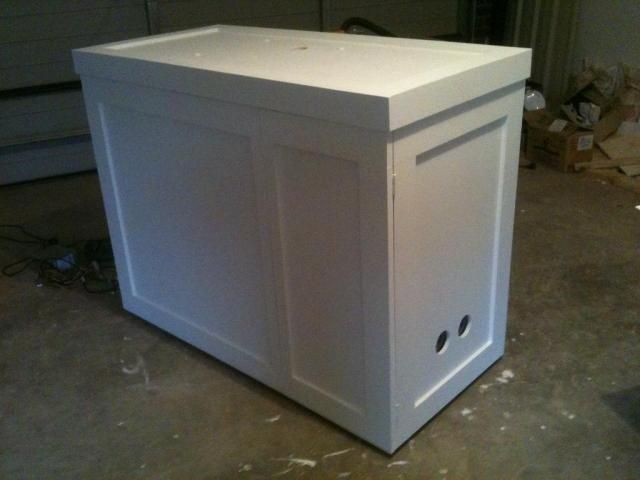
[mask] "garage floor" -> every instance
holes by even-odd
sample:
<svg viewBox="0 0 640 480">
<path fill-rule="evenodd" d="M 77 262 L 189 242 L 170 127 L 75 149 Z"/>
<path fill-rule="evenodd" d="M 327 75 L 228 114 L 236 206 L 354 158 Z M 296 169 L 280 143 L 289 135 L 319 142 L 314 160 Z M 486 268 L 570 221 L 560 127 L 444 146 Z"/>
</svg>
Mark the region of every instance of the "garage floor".
<svg viewBox="0 0 640 480">
<path fill-rule="evenodd" d="M 12 278 L 0 277 L 0 479 L 261 479 L 265 478 L 348 479 L 640 479 L 640 210 L 640 196 L 588 177 L 562 174 L 541 168 L 520 172 L 506 355 L 390 458 L 284 397 L 123 311 L 117 295 L 92 295 L 79 288 L 36 287 L 34 270 Z M 91 173 L 0 188 L 0 223 L 19 223 L 43 235 L 56 234 L 66 242 L 102 236 L 107 233 L 96 175 Z M 4 265 L 26 251 L 24 247 L 0 241 L 0 261 Z"/>
</svg>

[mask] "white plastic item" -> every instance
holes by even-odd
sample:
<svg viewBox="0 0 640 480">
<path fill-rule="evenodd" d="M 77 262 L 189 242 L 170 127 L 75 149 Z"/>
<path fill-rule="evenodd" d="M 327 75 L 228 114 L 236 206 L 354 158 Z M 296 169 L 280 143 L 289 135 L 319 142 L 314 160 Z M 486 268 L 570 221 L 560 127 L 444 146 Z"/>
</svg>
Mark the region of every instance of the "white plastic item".
<svg viewBox="0 0 640 480">
<path fill-rule="evenodd" d="M 524 109 L 527 111 L 531 111 L 542 110 L 546 108 L 546 101 L 542 93 L 537 90 L 530 88 L 526 88 L 525 90 Z"/>
<path fill-rule="evenodd" d="M 479 45 L 224 26 L 216 26 L 73 51 L 76 68 L 81 76 L 125 308 L 290 397 L 389 453 L 394 451 L 503 354 L 524 79 L 529 75 L 530 50 Z"/>
</svg>

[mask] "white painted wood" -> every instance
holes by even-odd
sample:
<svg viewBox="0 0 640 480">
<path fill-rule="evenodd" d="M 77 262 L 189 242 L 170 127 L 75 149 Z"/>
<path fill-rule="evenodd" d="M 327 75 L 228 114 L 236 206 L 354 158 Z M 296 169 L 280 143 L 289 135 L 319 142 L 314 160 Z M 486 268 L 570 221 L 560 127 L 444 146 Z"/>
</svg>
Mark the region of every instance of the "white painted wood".
<svg viewBox="0 0 640 480">
<path fill-rule="evenodd" d="M 290 333 L 290 357 L 292 374 L 295 380 L 331 396 L 346 407 L 360 412 L 364 402 L 364 384 L 360 374 L 363 358 L 363 322 L 360 260 L 361 256 L 359 192 L 359 167 L 355 161 L 279 146 L 274 149 L 275 172 L 279 222 L 283 253 L 283 277 L 285 281 L 285 309 Z M 329 341 L 316 342 L 319 337 Z"/>
<path fill-rule="evenodd" d="M 396 171 L 395 224 L 396 343 L 403 348 L 396 356 L 396 370 L 398 377 L 397 402 L 401 407 L 396 440 L 400 442 L 414 431 L 415 425 L 424 423 L 451 400 L 451 391 L 460 391 L 503 354 L 505 335 L 512 225 L 517 173 L 518 144 L 522 103 L 522 84 L 516 84 L 393 133 Z M 446 330 L 449 339 L 442 353 L 436 353 L 436 339 Z M 467 314 L 470 319 L 468 332 L 458 335 L 458 329 L 461 321 Z"/>
<path fill-rule="evenodd" d="M 274 388 L 390 453 L 397 448 L 502 354 L 504 346 L 511 240 L 523 82 L 528 72 L 530 51 L 389 39 L 339 39 L 332 35 L 233 27 L 218 27 L 74 52 L 82 77 L 97 161 L 125 308 Z M 381 70 L 378 79 L 362 81 L 360 74 L 388 61 L 398 70 Z M 445 328 L 451 335 L 443 353 L 435 353 L 436 338 Z M 458 338 L 458 322 L 466 314 L 471 316 L 470 330 Z M 317 78 L 313 59 L 325 62 L 326 74 Z M 351 50 L 342 61 L 335 51 L 341 46 Z M 490 69 L 491 79 L 478 77 Z M 340 71 L 355 61 L 354 70 Z"/>
<path fill-rule="evenodd" d="M 271 270 L 269 263 L 261 264 L 262 255 L 261 230 L 253 163 L 257 123 L 254 117 L 242 109 L 202 102 L 194 97 L 183 98 L 146 91 L 138 87 L 119 88 L 117 94 L 112 93 L 113 85 L 97 82 L 87 84 L 85 96 L 109 96 L 109 103 L 88 111 L 92 129 L 105 143 L 98 140 L 94 143 L 100 171 L 111 182 L 102 181 L 106 199 L 112 188 L 115 206 L 106 201 L 110 225 L 113 244 L 122 274 L 121 285 L 125 307 L 145 318 L 153 318 L 155 323 L 207 351 L 215 351 L 220 359 L 234 365 L 266 383 L 274 384 L 273 363 L 277 362 L 278 351 L 272 344 L 274 332 L 267 319 L 272 308 L 269 304 L 273 295 L 263 281 Z M 150 130 L 162 135 L 163 140 L 150 143 L 132 141 Z M 154 206 L 163 206 L 163 213 L 154 220 L 145 217 Z M 121 196 L 132 199 L 124 204 L 116 200 Z M 174 173 L 167 177 L 166 172 L 173 167 Z M 127 234 L 133 231 L 137 232 L 134 239 Z M 172 218 L 171 225 L 163 220 Z M 202 250 L 194 250 L 196 243 Z M 153 164 L 146 163 L 152 156 Z M 157 258 L 166 258 L 159 264 Z"/>
<path fill-rule="evenodd" d="M 453 95 L 461 103 L 492 91 L 504 84 L 517 82 L 528 75 L 530 51 L 526 49 L 364 36 L 224 26 L 217 26 L 139 40 L 77 50 L 74 57 L 77 71 L 82 75 L 98 76 L 228 101 L 385 131 L 396 129 L 448 108 Z"/>
<path fill-rule="evenodd" d="M 390 392 L 385 386 L 391 382 L 391 354 L 389 312 L 392 307 L 390 270 L 391 196 L 388 181 L 392 158 L 389 154 L 389 135 L 312 119 L 263 111 L 261 134 L 263 156 L 269 181 L 270 221 L 275 269 L 281 341 L 281 346 L 287 359 L 284 368 L 288 384 L 288 395 L 344 427 L 378 445 L 387 445 L 390 437 Z M 283 160 L 302 163 L 298 168 L 322 168 L 304 184 L 310 191 L 303 200 L 311 218 L 295 218 L 299 224 L 290 230 L 292 212 L 287 209 L 287 190 L 284 185 L 281 164 Z M 327 359 L 300 374 L 300 362 L 308 361 L 292 333 L 306 324 L 319 324 L 322 335 L 315 331 L 306 334 L 302 346 L 313 345 L 314 339 L 323 338 L 323 345 L 314 347 L 316 351 L 329 350 L 342 361 L 336 363 Z M 317 308 L 301 308 L 304 319 L 297 316 L 296 307 L 306 301 L 311 305 L 327 304 Z M 301 235 L 297 239 L 291 235 L 304 226 L 308 227 L 307 240 Z M 296 288 L 292 273 L 309 287 L 305 290 Z M 324 168 L 312 160 L 321 160 L 338 168 Z M 339 385 L 353 383 L 346 391 L 339 390 Z M 350 226 L 344 213 L 356 217 Z M 298 254 L 303 265 L 291 265 Z M 335 195 L 341 196 L 342 206 L 336 203 Z M 347 212 L 331 212 L 341 206 Z M 310 264 L 320 266 L 320 270 L 308 268 Z M 349 265 L 345 272 L 342 260 Z M 334 277 L 337 272 L 342 272 L 341 278 Z M 328 172 L 333 174 L 331 181 L 327 177 Z M 348 187 L 351 192 L 339 192 Z M 325 318 L 330 310 L 332 318 Z M 337 319 L 345 325 L 335 324 Z"/>
</svg>

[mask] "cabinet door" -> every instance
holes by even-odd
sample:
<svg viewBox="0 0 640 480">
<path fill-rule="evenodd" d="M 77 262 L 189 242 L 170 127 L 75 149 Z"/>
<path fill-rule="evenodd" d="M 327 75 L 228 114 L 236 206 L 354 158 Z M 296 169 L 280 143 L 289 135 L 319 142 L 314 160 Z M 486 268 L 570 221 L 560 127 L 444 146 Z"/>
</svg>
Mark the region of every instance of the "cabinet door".
<svg viewBox="0 0 640 480">
<path fill-rule="evenodd" d="M 85 89 L 100 177 L 125 308 L 267 384 L 277 387 L 280 367 L 269 242 L 263 210 L 264 185 L 256 144 L 258 122 L 256 113 L 250 109 L 191 96 L 88 78 Z"/>
<path fill-rule="evenodd" d="M 396 171 L 395 237 L 396 245 L 396 356 L 399 386 L 398 397 L 401 418 L 399 436 L 407 435 L 422 425 L 472 381 L 502 354 L 504 343 L 511 243 L 517 172 L 522 94 L 519 84 L 414 124 L 396 133 L 394 148 Z"/>
<path fill-rule="evenodd" d="M 389 371 L 389 285 L 390 172 L 388 135 L 302 117 L 263 112 L 261 148 L 270 179 L 272 228 L 279 315 L 287 366 L 288 392 L 295 399 L 339 424 L 387 449 L 390 376 Z"/>
</svg>

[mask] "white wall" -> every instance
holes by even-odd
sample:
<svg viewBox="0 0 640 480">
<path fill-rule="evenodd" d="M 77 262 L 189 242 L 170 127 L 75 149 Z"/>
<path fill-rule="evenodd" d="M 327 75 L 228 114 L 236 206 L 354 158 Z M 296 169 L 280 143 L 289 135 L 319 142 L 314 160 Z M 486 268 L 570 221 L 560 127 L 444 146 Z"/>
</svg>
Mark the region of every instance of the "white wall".
<svg viewBox="0 0 640 480">
<path fill-rule="evenodd" d="M 586 58 L 595 63 L 610 65 L 620 61 L 635 65 L 640 67 L 640 0 L 615 0 L 611 1 L 595 0 L 581 0 L 579 6 L 572 69 L 575 73 L 581 69 L 582 60 Z"/>
</svg>

